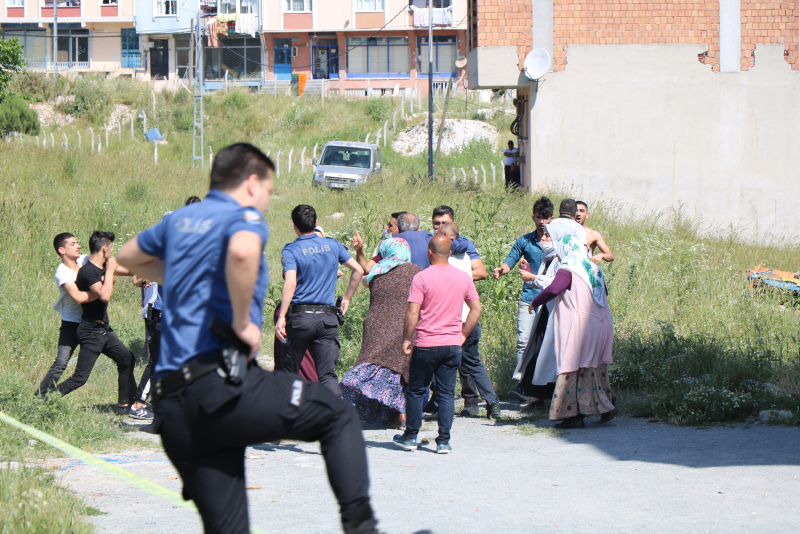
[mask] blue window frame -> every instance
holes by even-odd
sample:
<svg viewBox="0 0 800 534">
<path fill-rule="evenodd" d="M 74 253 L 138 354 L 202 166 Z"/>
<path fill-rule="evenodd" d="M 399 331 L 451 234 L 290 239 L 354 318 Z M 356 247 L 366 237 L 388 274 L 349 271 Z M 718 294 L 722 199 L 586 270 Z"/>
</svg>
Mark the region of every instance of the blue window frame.
<svg viewBox="0 0 800 534">
<path fill-rule="evenodd" d="M 434 77 L 447 78 L 455 78 L 458 74 L 455 62 L 458 56 L 457 43 L 457 37 L 454 35 L 433 35 L 433 67 Z M 428 36 L 418 36 L 417 41 L 417 66 L 418 76 L 427 78 L 428 74 Z"/>
<path fill-rule="evenodd" d="M 339 79 L 339 52 L 338 39 L 312 39 L 312 56 L 313 60 L 312 73 L 314 79 Z"/>
<path fill-rule="evenodd" d="M 410 76 L 410 51 L 408 37 L 403 36 L 399 37 L 374 37 L 370 38 L 358 37 L 347 37 L 347 61 L 348 69 L 347 74 L 348 78 L 405 78 Z"/>
</svg>

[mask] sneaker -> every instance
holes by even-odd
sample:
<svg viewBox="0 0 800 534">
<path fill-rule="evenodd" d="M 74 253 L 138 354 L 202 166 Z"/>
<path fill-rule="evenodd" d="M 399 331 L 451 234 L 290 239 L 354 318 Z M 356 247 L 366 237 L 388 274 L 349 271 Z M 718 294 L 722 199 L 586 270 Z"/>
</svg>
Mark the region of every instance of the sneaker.
<svg viewBox="0 0 800 534">
<path fill-rule="evenodd" d="M 131 418 L 139 420 L 151 420 L 154 418 L 154 414 L 145 405 L 135 410 L 131 406 L 131 408 L 128 414 Z"/>
<path fill-rule="evenodd" d="M 452 451 L 452 447 L 447 443 L 442 443 L 437 445 L 437 454 L 447 454 L 451 452 Z"/>
<path fill-rule="evenodd" d="M 464 407 L 460 413 L 460 416 L 465 417 L 477 417 L 479 414 L 479 407 L 477 402 L 465 402 Z"/>
<path fill-rule="evenodd" d="M 487 417 L 491 419 L 497 420 L 501 419 L 501 415 L 502 415 L 500 406 L 498 402 L 496 402 L 490 405 L 487 405 Z"/>
<path fill-rule="evenodd" d="M 416 438 L 408 438 L 403 434 L 394 435 L 393 442 L 406 451 L 415 451 L 418 447 Z"/>
<path fill-rule="evenodd" d="M 522 401 L 528 401 L 529 397 L 524 394 L 522 390 L 518 385 L 517 387 L 516 387 L 509 391 L 509 396 L 510 396 Z"/>
</svg>

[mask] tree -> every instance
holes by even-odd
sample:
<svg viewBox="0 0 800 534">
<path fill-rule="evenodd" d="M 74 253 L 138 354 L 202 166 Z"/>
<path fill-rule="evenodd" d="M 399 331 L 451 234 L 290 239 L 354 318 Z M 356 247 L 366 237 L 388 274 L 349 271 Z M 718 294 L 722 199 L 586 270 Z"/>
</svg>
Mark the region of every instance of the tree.
<svg viewBox="0 0 800 534">
<path fill-rule="evenodd" d="M 6 87 L 13 73 L 18 72 L 24 69 L 26 65 L 23 47 L 19 42 L 17 38 L 14 37 L 9 40 L 0 40 L 0 100 L 2 100 L 6 94 Z"/>
</svg>

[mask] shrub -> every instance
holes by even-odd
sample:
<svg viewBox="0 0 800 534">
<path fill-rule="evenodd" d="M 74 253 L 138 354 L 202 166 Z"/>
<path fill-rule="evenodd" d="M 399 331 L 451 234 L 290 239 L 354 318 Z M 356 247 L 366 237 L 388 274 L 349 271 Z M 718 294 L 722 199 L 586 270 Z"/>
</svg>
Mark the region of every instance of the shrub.
<svg viewBox="0 0 800 534">
<path fill-rule="evenodd" d="M 108 117 L 108 111 L 111 101 L 108 90 L 99 78 L 86 77 L 79 80 L 74 89 L 74 94 L 75 98 L 71 101 L 65 100 L 58 105 L 58 109 L 64 113 L 80 117 L 84 117 L 88 119 L 90 123 L 97 124 L 103 124 Z"/>
<path fill-rule="evenodd" d="M 696 425 L 745 419 L 757 410 L 757 404 L 751 393 L 741 392 L 736 392 L 724 387 L 717 387 L 701 384 L 692 388 L 680 398 L 666 399 L 656 403 L 656 414 L 663 418 L 679 424 Z"/>
<path fill-rule="evenodd" d="M 373 121 L 382 123 L 391 118 L 392 117 L 393 109 L 392 101 L 387 98 L 370 98 L 366 100 L 366 114 L 370 116 Z"/>
<path fill-rule="evenodd" d="M 20 96 L 11 96 L 4 99 L 0 104 L 0 134 L 7 135 L 12 132 L 17 132 L 34 135 L 39 133 L 40 129 L 40 124 L 37 115 Z"/>
<path fill-rule="evenodd" d="M 8 90 L 26 99 L 39 102 L 54 100 L 57 96 L 66 94 L 69 86 L 69 81 L 66 77 L 62 76 L 55 78 L 39 73 L 34 73 L 26 70 L 15 74 L 11 79 L 8 85 Z"/>
<path fill-rule="evenodd" d="M 192 131 L 194 123 L 194 113 L 192 108 L 184 106 L 185 107 L 177 107 L 172 110 L 172 122 L 177 131 Z"/>
</svg>

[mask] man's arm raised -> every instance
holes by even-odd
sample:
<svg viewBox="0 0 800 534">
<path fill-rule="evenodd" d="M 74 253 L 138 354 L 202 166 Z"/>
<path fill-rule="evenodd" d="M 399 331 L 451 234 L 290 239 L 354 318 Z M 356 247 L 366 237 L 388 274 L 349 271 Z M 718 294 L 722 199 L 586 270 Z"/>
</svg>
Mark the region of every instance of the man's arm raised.
<svg viewBox="0 0 800 534">
<path fill-rule="evenodd" d="M 125 244 L 119 252 L 116 258 L 120 265 L 121 265 L 130 272 L 142 278 L 162 284 L 164 272 L 164 262 L 156 257 L 146 254 L 138 245 L 138 236 Z"/>
</svg>

